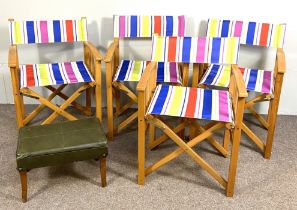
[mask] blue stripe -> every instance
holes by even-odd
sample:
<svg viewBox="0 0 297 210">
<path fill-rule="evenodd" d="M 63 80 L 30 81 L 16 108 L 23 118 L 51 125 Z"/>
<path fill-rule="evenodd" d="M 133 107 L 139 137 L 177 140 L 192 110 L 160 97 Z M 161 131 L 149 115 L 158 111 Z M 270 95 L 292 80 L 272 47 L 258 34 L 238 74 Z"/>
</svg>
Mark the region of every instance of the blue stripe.
<svg viewBox="0 0 297 210">
<path fill-rule="evenodd" d="M 220 52 L 221 42 L 221 38 L 213 38 L 212 45 L 211 59 L 211 63 L 219 63 L 220 57 Z"/>
<path fill-rule="evenodd" d="M 191 37 L 184 37 L 183 42 L 182 57 L 182 62 L 190 62 L 190 58 L 191 44 Z"/>
<path fill-rule="evenodd" d="M 202 114 L 202 118 L 205 119 L 211 119 L 212 103 L 212 90 L 204 89 L 203 107 Z"/>
<path fill-rule="evenodd" d="M 54 38 L 54 42 L 61 42 L 61 32 L 60 21 L 58 20 L 54 20 L 53 23 Z"/>
<path fill-rule="evenodd" d="M 123 60 L 122 63 L 121 67 L 117 80 L 122 81 L 124 81 L 125 77 L 127 73 L 130 62 L 129 60 Z"/>
<path fill-rule="evenodd" d="M 228 37 L 230 22 L 230 20 L 223 20 L 222 26 L 221 37 Z"/>
<path fill-rule="evenodd" d="M 131 16 L 130 23 L 130 37 L 137 37 L 137 27 L 138 29 L 137 24 L 137 16 Z"/>
<path fill-rule="evenodd" d="M 54 64 L 50 64 L 52 65 L 52 69 L 54 77 L 56 81 L 56 84 L 64 84 L 64 81 L 60 71 L 59 64 L 57 63 L 52 63 Z"/>
<path fill-rule="evenodd" d="M 220 67 L 220 65 L 213 65 L 211 69 L 210 70 L 209 68 L 210 72 L 207 77 L 204 83 L 210 85 L 212 83 L 216 76 Z"/>
<path fill-rule="evenodd" d="M 256 69 L 251 69 L 250 74 L 250 75 L 247 87 L 248 90 L 255 90 L 256 83 L 257 79 L 258 70 Z"/>
<path fill-rule="evenodd" d="M 255 32 L 256 24 L 255 22 L 249 22 L 247 34 L 246 40 L 246 44 L 251 44 L 251 45 L 253 44 Z"/>
<path fill-rule="evenodd" d="M 165 78 L 164 73 L 164 62 L 158 62 L 157 71 L 157 82 L 164 82 L 164 76 Z"/>
<path fill-rule="evenodd" d="M 169 86 L 167 85 L 162 85 L 158 96 L 157 97 L 157 98 L 152 111 L 151 113 L 154 114 L 159 114 L 161 113 L 165 102 L 168 94 L 169 88 Z"/>
<path fill-rule="evenodd" d="M 35 39 L 34 26 L 34 21 L 26 21 L 27 32 L 28 42 L 29 43 L 35 43 Z"/>
<path fill-rule="evenodd" d="M 173 16 L 166 16 L 166 36 L 172 36 L 173 34 Z"/>
<path fill-rule="evenodd" d="M 83 62 L 84 61 L 77 61 L 76 63 L 78 68 L 80 72 L 82 77 L 83 77 L 84 81 L 84 82 L 88 82 L 92 81 L 92 80 L 88 72 L 88 71 L 85 66 Z"/>
</svg>

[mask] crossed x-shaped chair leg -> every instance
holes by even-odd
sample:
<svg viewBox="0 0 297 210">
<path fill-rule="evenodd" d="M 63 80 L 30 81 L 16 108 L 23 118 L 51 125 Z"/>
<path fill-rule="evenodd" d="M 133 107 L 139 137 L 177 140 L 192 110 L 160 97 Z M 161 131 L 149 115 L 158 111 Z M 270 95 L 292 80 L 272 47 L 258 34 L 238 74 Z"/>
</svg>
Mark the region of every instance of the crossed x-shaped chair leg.
<svg viewBox="0 0 297 210">
<path fill-rule="evenodd" d="M 237 165 L 238 151 L 240 139 L 240 129 L 236 128 L 231 128 L 230 123 L 218 122 L 212 122 L 204 127 L 200 126 L 197 122 L 192 122 L 191 126 L 195 126 L 201 133 L 187 142 L 181 138 L 176 134 L 185 125 L 180 125 L 172 129 L 161 120 L 154 116 L 150 115 L 146 117 L 150 126 L 155 126 L 159 128 L 171 139 L 180 147 L 164 157 L 149 167 L 145 168 L 145 146 L 144 142 L 145 137 L 139 138 L 139 142 L 138 153 L 139 166 L 138 177 L 138 184 L 143 185 L 144 183 L 144 177 L 156 170 L 167 163 L 180 155 L 185 152 L 194 159 L 194 161 L 210 174 L 213 178 L 221 184 L 226 190 L 227 196 L 232 196 L 234 192 L 235 177 Z M 227 154 L 227 152 L 212 136 L 216 130 L 223 128 L 224 127 L 231 129 L 235 129 L 235 131 L 231 136 L 233 140 L 232 152 L 231 152 L 229 173 L 228 180 L 225 179 L 210 165 L 198 154 L 191 148 L 201 142 L 207 139 L 211 144 L 213 146 L 223 154 Z M 162 137 L 163 140 L 166 137 Z"/>
<path fill-rule="evenodd" d="M 112 92 L 116 99 L 116 112 L 111 114 L 115 116 L 116 117 L 118 117 L 124 112 L 135 104 L 137 104 L 138 100 L 137 95 L 134 93 L 128 88 L 120 82 L 115 81 L 112 84 L 114 88 Z M 118 133 L 126 127 L 132 122 L 137 119 L 138 115 L 138 112 L 136 111 L 128 117 L 121 121 L 117 126 L 113 126 L 113 117 L 109 119 L 109 132 L 113 131 L 114 135 Z M 126 104 L 122 105 L 120 103 L 120 91 L 124 92 L 130 99 Z M 110 139 L 111 138 L 111 134 L 109 134 Z"/>
<path fill-rule="evenodd" d="M 37 99 L 41 104 L 27 116 L 24 120 L 24 124 L 28 123 L 35 117 L 46 107 L 50 108 L 54 111 L 48 118 L 41 123 L 42 125 L 47 124 L 48 124 L 54 121 L 59 114 L 69 120 L 76 120 L 77 118 L 64 110 L 72 103 L 75 107 L 79 107 L 79 109 L 84 110 L 88 113 L 87 109 L 84 109 L 81 105 L 74 101 L 81 95 L 81 93 L 87 89 L 95 86 L 95 82 L 91 82 L 83 85 L 79 88 L 69 97 L 65 95 L 61 92 L 65 87 L 67 85 L 62 85 L 57 88 L 57 89 L 53 87 L 47 87 L 52 91 L 53 91 L 47 99 L 34 91 L 28 88 L 23 88 L 19 91 L 24 95 Z M 66 99 L 65 101 L 60 107 L 52 103 L 51 100 L 58 95 L 62 97 L 62 98 Z"/>
</svg>

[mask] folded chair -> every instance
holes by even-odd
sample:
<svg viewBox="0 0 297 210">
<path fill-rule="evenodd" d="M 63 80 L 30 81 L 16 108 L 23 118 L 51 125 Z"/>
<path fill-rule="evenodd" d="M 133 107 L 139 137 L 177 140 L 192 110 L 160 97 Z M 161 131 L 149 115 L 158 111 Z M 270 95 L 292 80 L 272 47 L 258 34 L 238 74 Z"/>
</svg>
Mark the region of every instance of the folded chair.
<svg viewBox="0 0 297 210">
<path fill-rule="evenodd" d="M 87 22 L 85 17 L 77 20 L 61 20 L 23 21 L 9 20 L 11 45 L 9 51 L 9 61 L 16 113 L 16 119 L 19 130 L 17 152 L 16 150 L 17 169 L 20 173 L 22 188 L 22 196 L 23 202 L 27 202 L 27 171 L 36 168 L 61 164 L 70 162 L 93 159 L 100 159 L 100 165 L 102 186 L 106 186 L 106 170 L 107 140 L 101 127 L 102 118 L 101 101 L 101 62 L 102 58 L 98 51 L 91 43 L 87 41 Z M 17 45 L 62 43 L 63 42 L 83 42 L 84 48 L 84 61 L 73 61 L 57 63 L 39 64 L 19 64 Z M 71 105 L 89 116 L 91 113 L 91 97 L 92 89 L 94 90 L 96 102 L 96 118 L 78 119 L 64 109 Z M 45 107 L 53 110 L 53 113 L 42 122 L 41 125 L 29 126 L 25 126 L 37 116 Z M 40 105 L 27 115 L 25 113 L 23 97 L 26 96 L 30 97 L 39 101 Z M 67 85 L 78 83 L 81 85 L 71 96 L 66 96 L 62 91 Z M 43 87 L 53 92 L 48 97 L 44 97 L 33 89 Z M 86 106 L 81 105 L 75 101 L 84 91 L 86 91 Z M 66 100 L 61 106 L 55 105 L 52 101 L 56 95 Z M 69 121 L 51 124 L 59 115 L 69 120 Z"/>
<path fill-rule="evenodd" d="M 152 61 L 145 70 L 137 86 L 138 98 L 138 184 L 143 185 L 146 176 L 180 155 L 185 152 L 194 159 L 194 161 L 204 169 L 217 181 L 226 189 L 227 196 L 233 196 L 241 129 L 244 106 L 247 93 L 242 76 L 236 64 L 239 45 L 239 38 L 177 37 L 154 37 L 153 42 Z M 227 180 L 224 178 L 197 153 L 193 149 L 194 146 L 207 139 L 222 155 L 226 156 L 227 152 L 213 137 L 214 132 L 225 127 L 230 130 L 233 143 L 231 155 L 229 173 Z M 231 69 L 230 90 L 214 90 L 197 88 L 198 83 L 196 78 L 199 74 L 199 64 L 209 63 L 232 64 Z M 193 63 L 193 87 L 175 86 L 164 84 L 156 85 L 157 69 L 156 62 L 168 62 Z M 147 122 L 149 125 L 149 133 L 150 143 L 155 141 L 155 126 L 164 132 L 163 139 L 170 138 L 180 147 L 164 157 L 157 162 L 145 168 L 145 141 Z M 182 139 L 177 133 L 186 127 L 190 128 L 190 140 Z M 184 119 L 175 127 L 170 126 L 164 119 L 164 115 L 172 119 Z M 198 123 L 200 119 L 208 120 L 207 124 L 203 126 Z M 181 121 L 175 120 L 176 123 Z M 162 141 L 157 142 L 159 145 Z"/>
<path fill-rule="evenodd" d="M 167 36 L 183 36 L 185 32 L 185 16 L 114 16 L 114 42 L 109 47 L 105 58 L 106 66 L 107 105 L 108 131 L 108 138 L 111 139 L 116 134 L 129 125 L 133 121 L 137 119 L 137 111 L 132 114 L 116 125 L 114 125 L 114 120 L 124 113 L 127 109 L 132 107 L 136 103 L 137 105 L 137 95 L 129 88 L 125 85 L 125 81 L 131 84 L 131 82 L 138 82 L 144 70 L 149 62 L 148 61 L 122 60 L 120 63 L 119 52 L 119 41 L 125 39 L 136 39 L 140 40 L 144 38 L 151 38 L 155 34 Z M 161 62 L 157 64 L 158 68 L 158 72 L 157 81 L 160 82 L 180 84 L 182 83 L 181 79 L 180 68 L 177 63 L 167 63 Z M 121 94 L 127 98 L 130 98 L 128 102 L 124 104 L 120 99 Z M 113 98 L 115 98 L 115 113 L 113 109 Z"/>
<path fill-rule="evenodd" d="M 208 23 L 207 34 L 208 37 L 240 37 L 240 43 L 244 45 L 277 48 L 274 70 L 263 70 L 255 68 L 251 68 L 239 67 L 245 81 L 246 87 L 249 92 L 256 92 L 257 96 L 246 102 L 245 109 L 249 110 L 267 131 L 267 136 L 266 143 L 262 140 L 244 123 L 242 125 L 243 132 L 257 145 L 264 154 L 265 159 L 269 159 L 271 155 L 272 146 L 277 115 L 280 97 L 283 79 L 284 74 L 286 70 L 284 53 L 283 48 L 286 26 L 286 24 L 275 24 L 235 21 L 225 20 L 209 19 Z M 230 80 L 230 66 L 216 65 L 210 65 L 200 83 L 202 85 L 210 87 L 228 87 Z M 269 107 L 267 119 L 263 118 L 253 107 L 256 103 L 269 101 Z M 225 136 L 225 145 L 227 150 L 229 135 L 227 132 Z"/>
</svg>

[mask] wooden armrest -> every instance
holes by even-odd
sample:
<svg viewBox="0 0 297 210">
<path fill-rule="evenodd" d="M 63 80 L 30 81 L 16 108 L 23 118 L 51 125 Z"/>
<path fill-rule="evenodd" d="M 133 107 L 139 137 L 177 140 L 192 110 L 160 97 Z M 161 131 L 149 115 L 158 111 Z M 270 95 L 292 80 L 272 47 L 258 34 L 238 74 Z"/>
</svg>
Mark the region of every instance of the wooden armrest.
<svg viewBox="0 0 297 210">
<path fill-rule="evenodd" d="M 105 57 L 104 60 L 104 62 L 108 63 L 111 62 L 114 55 L 115 51 L 118 46 L 118 43 L 114 42 L 112 42 L 109 46 Z"/>
<path fill-rule="evenodd" d="M 238 68 L 238 66 L 236 65 L 232 65 L 232 71 L 234 75 L 236 84 L 237 91 L 238 93 L 238 97 L 248 97 L 248 93 L 247 92 L 246 87 L 242 74 Z"/>
<path fill-rule="evenodd" d="M 17 51 L 17 47 L 14 45 L 10 46 L 9 48 L 8 63 L 9 67 L 16 67 L 18 62 Z"/>
<path fill-rule="evenodd" d="M 282 48 L 278 48 L 277 51 L 277 65 L 276 63 L 277 67 L 278 73 L 285 73 L 286 71 L 286 65 L 285 56 L 284 52 Z"/>
<path fill-rule="evenodd" d="M 137 91 L 144 91 L 147 87 L 149 84 L 149 80 L 151 76 L 152 78 L 152 73 L 157 73 L 153 71 L 156 70 L 157 66 L 157 63 L 155 62 L 150 62 L 149 65 L 147 65 L 141 77 L 139 82 L 138 83 L 137 87 Z"/>
<path fill-rule="evenodd" d="M 87 48 L 88 46 L 88 48 L 93 55 L 94 57 L 97 61 L 101 61 L 102 59 L 102 57 L 100 53 L 96 47 L 90 42 L 89 41 L 85 41 L 84 44 Z"/>
</svg>

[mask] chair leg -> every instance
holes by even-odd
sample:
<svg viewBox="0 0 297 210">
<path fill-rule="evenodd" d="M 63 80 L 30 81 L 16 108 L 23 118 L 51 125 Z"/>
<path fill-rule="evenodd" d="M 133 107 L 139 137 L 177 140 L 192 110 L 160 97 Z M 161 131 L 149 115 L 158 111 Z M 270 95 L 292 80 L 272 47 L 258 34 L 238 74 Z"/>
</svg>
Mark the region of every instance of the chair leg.
<svg viewBox="0 0 297 210">
<path fill-rule="evenodd" d="M 100 165 L 101 181 L 101 185 L 102 187 L 106 187 L 107 184 L 106 179 L 106 158 L 102 158 L 101 160 L 100 158 Z"/>
<path fill-rule="evenodd" d="M 224 149 L 228 152 L 229 150 L 230 136 L 230 130 L 226 129 L 224 133 L 224 137 L 223 144 Z"/>
<path fill-rule="evenodd" d="M 90 88 L 86 89 L 86 112 L 87 116 L 91 116 L 92 115 L 91 108 L 91 94 L 92 90 L 93 89 Z"/>
<path fill-rule="evenodd" d="M 108 140 L 112 140 L 113 138 L 114 127 L 113 123 L 114 123 L 113 103 L 113 102 L 112 85 L 110 84 L 111 85 L 107 85 L 107 113 L 108 129 L 108 135 L 107 133 Z"/>
<path fill-rule="evenodd" d="M 21 181 L 22 193 L 22 199 L 23 203 L 27 202 L 27 171 L 19 171 Z"/>
<path fill-rule="evenodd" d="M 228 177 L 228 181 L 227 185 L 226 192 L 227 197 L 233 197 L 234 191 L 235 182 L 236 176 L 237 166 L 239 149 L 240 143 L 241 133 L 241 129 L 237 127 L 236 126 L 233 132 L 235 133 L 231 133 L 230 136 L 232 139 L 232 147 L 230 159 L 229 173 Z"/>
<path fill-rule="evenodd" d="M 264 154 L 264 158 L 266 159 L 270 159 L 271 155 L 273 141 L 274 137 L 275 125 L 277 117 L 278 104 L 273 101 L 276 99 L 273 99 L 270 103 L 268 114 L 268 121 L 269 125 L 268 130 L 266 144 Z"/>
</svg>

